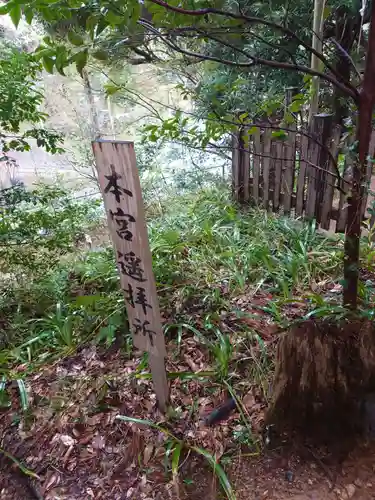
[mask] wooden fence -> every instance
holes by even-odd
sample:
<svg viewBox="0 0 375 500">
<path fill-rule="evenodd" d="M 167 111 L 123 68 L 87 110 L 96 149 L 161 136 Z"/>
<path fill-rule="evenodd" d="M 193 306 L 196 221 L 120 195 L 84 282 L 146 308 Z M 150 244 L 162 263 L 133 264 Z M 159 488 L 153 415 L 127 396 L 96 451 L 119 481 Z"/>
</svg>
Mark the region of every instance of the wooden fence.
<svg viewBox="0 0 375 500">
<path fill-rule="evenodd" d="M 278 213 L 315 220 L 322 229 L 330 229 L 340 233 L 345 231 L 347 219 L 347 197 L 350 189 L 353 155 L 348 152 L 348 141 L 343 149 L 340 127 L 333 127 L 332 115 L 326 114 L 315 115 L 315 120 L 308 132 L 298 127 L 296 122 L 279 129 L 281 133 L 285 132 L 285 138 L 274 137 L 275 125 L 264 122 L 255 127 L 243 126 L 233 140 L 232 159 L 232 173 L 233 191 L 235 199 L 242 204 L 252 203 Z M 372 176 L 372 162 L 369 161 L 366 175 L 362 211 L 363 217 L 368 217 L 367 208 L 369 200 L 368 193 Z M 369 155 L 372 159 L 375 149 L 375 133 L 372 134 Z"/>
</svg>

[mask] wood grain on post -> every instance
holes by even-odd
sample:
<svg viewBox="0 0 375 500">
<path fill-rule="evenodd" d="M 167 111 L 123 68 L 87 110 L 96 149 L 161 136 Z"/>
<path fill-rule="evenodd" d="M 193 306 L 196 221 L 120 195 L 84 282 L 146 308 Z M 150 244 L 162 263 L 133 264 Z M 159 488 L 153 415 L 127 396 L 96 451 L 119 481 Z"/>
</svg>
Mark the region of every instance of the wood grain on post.
<svg viewBox="0 0 375 500">
<path fill-rule="evenodd" d="M 295 212 L 296 216 L 302 216 L 304 207 L 305 197 L 305 188 L 307 167 L 307 163 L 309 151 L 309 137 L 305 134 L 300 136 L 300 144 L 299 167 L 298 178 L 297 182 L 296 205 Z"/>
<path fill-rule="evenodd" d="M 284 213 L 289 215 L 292 205 L 292 198 L 294 186 L 294 180 L 296 157 L 296 134 L 297 124 L 296 121 L 288 125 L 289 130 L 288 133 L 288 137 L 284 145 L 284 154 L 285 158 L 284 165 L 283 185 L 284 201 Z M 286 92 L 286 105 L 287 107 L 292 103 L 294 95 L 298 92 L 298 88 L 289 88 Z"/>
<path fill-rule="evenodd" d="M 247 129 L 245 127 L 244 132 L 244 136 L 242 141 L 243 149 L 242 161 L 243 163 L 242 167 L 243 173 L 243 199 L 244 203 L 248 203 L 250 196 L 250 160 L 250 137 Z"/>
<path fill-rule="evenodd" d="M 332 176 L 328 174 L 330 154 L 330 150 L 332 139 L 332 126 L 333 114 L 323 113 L 319 115 L 323 121 L 323 127 L 321 139 L 321 143 L 318 160 L 316 175 L 316 188 L 317 194 L 316 199 L 315 216 L 316 220 L 320 225 L 323 205 L 323 199 L 326 187 L 328 184 L 332 184 Z"/>
<path fill-rule="evenodd" d="M 270 128 L 266 128 L 264 132 L 263 137 L 263 144 L 262 142 L 263 150 L 263 202 L 265 210 L 269 210 L 269 187 L 270 175 L 271 153 L 271 142 L 272 132 Z"/>
<path fill-rule="evenodd" d="M 109 229 L 115 250 L 121 285 L 124 295 L 129 322 L 135 346 L 139 349 L 149 353 L 150 361 L 155 390 L 160 408 L 165 412 L 168 399 L 168 388 L 164 360 L 166 350 L 154 277 L 152 269 L 152 260 L 148 237 L 142 196 L 133 143 L 122 141 L 111 141 L 97 140 L 92 144 L 97 166 L 99 182 L 107 215 Z"/>
<path fill-rule="evenodd" d="M 253 197 L 256 204 L 260 203 L 259 202 L 259 193 L 260 171 L 260 161 L 261 149 L 260 134 L 260 130 L 258 126 L 253 135 Z"/>
<path fill-rule="evenodd" d="M 338 212 L 338 217 L 336 225 L 336 232 L 343 233 L 346 227 L 348 214 L 348 206 L 347 197 L 350 192 L 351 185 L 353 172 L 352 159 L 350 155 L 346 155 L 345 159 L 344 172 L 343 177 L 341 183 L 341 189 Z"/>
<path fill-rule="evenodd" d="M 238 181 L 239 159 L 239 142 L 237 134 L 233 134 L 232 137 L 232 193 L 233 197 L 237 202 L 238 200 Z"/>
<path fill-rule="evenodd" d="M 307 171 L 307 193 L 306 208 L 305 212 L 306 218 L 311 219 L 315 218 L 317 193 L 317 167 L 319 163 L 319 158 L 324 126 L 324 115 L 315 115 L 312 125 L 311 130 L 312 137 L 309 146 L 309 156 L 308 161 L 309 163 Z"/>
<path fill-rule="evenodd" d="M 236 181 L 236 200 L 243 205 L 244 201 L 244 178 L 245 174 L 244 169 L 245 171 L 244 146 L 244 141 L 243 130 L 242 126 L 239 130 L 238 141 L 238 163 Z"/>
<path fill-rule="evenodd" d="M 373 161 L 375 149 L 375 131 L 373 131 L 371 137 L 369 148 L 368 159 L 367 163 L 366 176 L 364 180 L 363 196 L 361 212 L 362 218 L 366 216 L 368 201 L 373 200 L 373 197 L 370 193 L 370 198 L 369 195 L 373 166 Z"/>
<path fill-rule="evenodd" d="M 279 209 L 280 204 L 281 186 L 282 173 L 283 163 L 283 144 L 279 139 L 276 143 L 275 151 L 276 149 L 275 170 L 274 190 L 273 203 L 273 209 L 276 213 Z"/>
<path fill-rule="evenodd" d="M 322 204 L 320 223 L 321 228 L 328 230 L 330 227 L 332 206 L 334 195 L 334 186 L 336 185 L 337 177 L 337 170 L 334 165 L 332 159 L 333 158 L 337 163 L 339 151 L 339 146 L 341 134 L 341 126 L 336 126 L 333 132 L 332 141 L 330 152 L 332 156 L 328 158 L 327 164 L 328 168 L 327 169 L 326 180 L 324 186 L 324 190 Z"/>
</svg>

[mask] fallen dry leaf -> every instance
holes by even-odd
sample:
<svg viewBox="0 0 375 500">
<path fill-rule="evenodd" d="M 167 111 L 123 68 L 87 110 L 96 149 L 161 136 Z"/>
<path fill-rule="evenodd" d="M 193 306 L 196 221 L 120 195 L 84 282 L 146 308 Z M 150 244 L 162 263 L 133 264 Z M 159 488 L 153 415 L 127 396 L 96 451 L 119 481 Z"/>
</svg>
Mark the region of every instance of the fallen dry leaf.
<svg viewBox="0 0 375 500">
<path fill-rule="evenodd" d="M 104 437 L 100 435 L 97 435 L 93 438 L 92 443 L 92 447 L 95 449 L 104 449 L 105 447 L 105 439 Z"/>
<path fill-rule="evenodd" d="M 76 440 L 72 437 L 68 435 L 63 435 L 65 434 L 61 435 L 60 436 L 60 440 L 65 446 L 69 447 L 73 446 L 76 442 Z"/>
<path fill-rule="evenodd" d="M 145 448 L 143 456 L 143 459 L 144 465 L 147 465 L 148 463 L 149 462 L 154 450 L 154 447 L 150 442 Z"/>
</svg>

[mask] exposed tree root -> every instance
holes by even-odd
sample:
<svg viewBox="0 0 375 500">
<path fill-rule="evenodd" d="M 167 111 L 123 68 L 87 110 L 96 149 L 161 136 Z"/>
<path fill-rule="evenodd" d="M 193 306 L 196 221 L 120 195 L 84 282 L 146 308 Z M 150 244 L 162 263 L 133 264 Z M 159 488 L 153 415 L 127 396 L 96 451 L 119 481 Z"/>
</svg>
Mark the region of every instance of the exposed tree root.
<svg viewBox="0 0 375 500">
<path fill-rule="evenodd" d="M 326 321 L 309 320 L 291 328 L 280 340 L 277 353 L 273 400 L 268 416 L 268 421 L 274 423 L 279 427 L 292 426 L 308 433 L 325 430 L 329 433 L 358 431 L 363 423 L 362 406 L 365 395 L 375 390 L 375 328 L 373 323 L 368 321 L 343 322 L 336 324 Z"/>
</svg>

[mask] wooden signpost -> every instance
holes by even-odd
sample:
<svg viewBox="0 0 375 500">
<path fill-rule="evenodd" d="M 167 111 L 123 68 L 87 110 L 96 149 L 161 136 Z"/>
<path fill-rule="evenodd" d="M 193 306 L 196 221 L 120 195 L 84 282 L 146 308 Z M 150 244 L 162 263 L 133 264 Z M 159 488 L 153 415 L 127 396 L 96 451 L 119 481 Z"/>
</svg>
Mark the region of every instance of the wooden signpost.
<svg viewBox="0 0 375 500">
<path fill-rule="evenodd" d="M 102 192 L 110 231 L 115 250 L 122 288 L 124 295 L 130 326 L 133 336 L 134 345 L 140 350 L 148 352 L 154 387 L 160 409 L 165 412 L 168 400 L 168 387 L 164 361 L 166 354 L 165 344 L 155 283 L 152 267 L 152 260 L 148 237 L 139 177 L 136 165 L 134 146 L 133 142 L 96 140 L 92 144 L 97 166 L 99 184 Z"/>
</svg>

